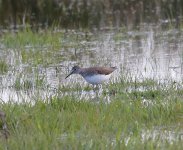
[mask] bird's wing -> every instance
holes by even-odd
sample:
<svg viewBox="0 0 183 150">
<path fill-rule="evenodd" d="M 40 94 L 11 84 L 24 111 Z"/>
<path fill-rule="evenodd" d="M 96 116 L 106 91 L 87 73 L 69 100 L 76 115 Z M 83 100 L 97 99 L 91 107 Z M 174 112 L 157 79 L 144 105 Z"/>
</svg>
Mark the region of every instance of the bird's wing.
<svg viewBox="0 0 183 150">
<path fill-rule="evenodd" d="M 109 67 L 111 68 L 107 67 L 93 67 L 89 69 L 88 67 L 89 70 L 88 73 L 93 74 L 102 74 L 107 75 L 113 72 L 116 68 L 114 67 Z"/>
</svg>

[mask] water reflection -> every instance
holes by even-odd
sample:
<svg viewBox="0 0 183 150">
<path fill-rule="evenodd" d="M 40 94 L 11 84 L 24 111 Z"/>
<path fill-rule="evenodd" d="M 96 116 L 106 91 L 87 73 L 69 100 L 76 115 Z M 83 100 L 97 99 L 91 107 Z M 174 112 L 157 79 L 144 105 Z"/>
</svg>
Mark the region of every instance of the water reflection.
<svg viewBox="0 0 183 150">
<path fill-rule="evenodd" d="M 69 80 L 65 80 L 65 76 L 73 65 L 78 64 L 85 67 L 94 66 L 117 66 L 118 70 L 114 72 L 111 81 L 114 82 L 118 82 L 121 75 L 128 74 L 134 79 L 142 80 L 145 78 L 149 78 L 161 81 L 166 79 L 176 81 L 182 81 L 182 63 L 183 35 L 182 31 L 176 30 L 166 30 L 166 31 L 154 29 L 149 27 L 150 28 L 142 28 L 138 31 L 128 31 L 130 32 L 112 30 L 110 31 L 99 31 L 91 33 L 85 34 L 78 32 L 74 32 L 74 34 L 78 34 L 76 41 L 70 41 L 69 38 L 73 34 L 72 30 L 70 34 L 67 30 L 67 37 L 66 35 L 62 42 L 63 46 L 59 46 L 60 50 L 55 52 L 55 55 L 60 54 L 64 59 L 50 65 L 45 66 L 44 64 L 34 67 L 30 64 L 25 64 L 22 60 L 17 49 L 8 49 L 4 46 L 1 46 L 0 57 L 4 57 L 11 65 L 11 66 L 7 74 L 1 75 L 0 82 L 1 86 L 0 99 L 4 101 L 21 101 L 26 100 L 31 101 L 35 94 L 41 98 L 58 95 L 59 92 L 60 96 L 72 94 L 76 95 L 81 99 L 88 99 L 96 97 L 96 93 L 91 90 L 84 90 L 82 89 L 88 85 L 79 75 L 72 76 Z M 31 89 L 25 89 L 31 92 L 26 93 L 24 89 L 19 88 L 18 93 L 15 84 L 17 80 L 21 83 L 27 82 L 31 82 Z M 80 84 L 79 92 L 70 90 L 63 91 L 58 91 L 58 88 L 64 86 L 74 88 L 76 84 Z M 44 47 L 43 53 L 51 51 L 50 47 L 46 48 Z M 110 96 L 103 97 L 103 99 L 110 102 Z M 54 60 L 54 57 L 44 59 Z M 102 93 L 99 90 L 99 95 Z"/>
</svg>

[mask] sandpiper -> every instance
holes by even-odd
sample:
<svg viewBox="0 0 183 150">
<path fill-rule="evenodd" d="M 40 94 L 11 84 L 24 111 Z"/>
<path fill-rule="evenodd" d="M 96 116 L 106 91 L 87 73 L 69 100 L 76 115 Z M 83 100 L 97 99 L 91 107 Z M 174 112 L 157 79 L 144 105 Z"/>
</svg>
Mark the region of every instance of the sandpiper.
<svg viewBox="0 0 183 150">
<path fill-rule="evenodd" d="M 75 74 L 79 74 L 89 83 L 95 85 L 100 84 L 104 82 L 109 80 L 110 77 L 112 72 L 118 68 L 114 67 L 96 67 L 82 68 L 78 66 L 74 66 L 71 71 L 70 74 L 67 75 L 65 79 L 69 77 L 70 75 Z"/>
</svg>

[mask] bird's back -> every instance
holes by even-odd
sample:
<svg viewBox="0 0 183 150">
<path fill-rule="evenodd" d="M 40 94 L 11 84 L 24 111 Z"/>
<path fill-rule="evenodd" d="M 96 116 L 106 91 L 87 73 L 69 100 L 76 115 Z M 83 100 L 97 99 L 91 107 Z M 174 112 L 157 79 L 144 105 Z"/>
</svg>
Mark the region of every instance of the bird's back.
<svg viewBox="0 0 183 150">
<path fill-rule="evenodd" d="M 83 76 L 95 74 L 108 75 L 112 73 L 112 72 L 118 68 L 114 67 L 91 67 L 89 68 L 83 68 L 82 72 L 81 73 Z"/>
</svg>

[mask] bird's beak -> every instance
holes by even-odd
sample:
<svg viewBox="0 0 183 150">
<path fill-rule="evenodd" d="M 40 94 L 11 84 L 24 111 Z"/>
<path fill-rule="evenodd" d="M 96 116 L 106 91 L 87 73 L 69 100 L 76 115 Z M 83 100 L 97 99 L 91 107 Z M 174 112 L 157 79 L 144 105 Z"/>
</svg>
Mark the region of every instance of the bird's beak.
<svg viewBox="0 0 183 150">
<path fill-rule="evenodd" d="M 69 76 L 73 74 L 73 71 L 70 71 L 72 72 L 68 74 L 65 78 L 65 79 L 69 77 Z"/>
</svg>

